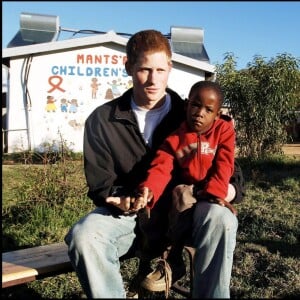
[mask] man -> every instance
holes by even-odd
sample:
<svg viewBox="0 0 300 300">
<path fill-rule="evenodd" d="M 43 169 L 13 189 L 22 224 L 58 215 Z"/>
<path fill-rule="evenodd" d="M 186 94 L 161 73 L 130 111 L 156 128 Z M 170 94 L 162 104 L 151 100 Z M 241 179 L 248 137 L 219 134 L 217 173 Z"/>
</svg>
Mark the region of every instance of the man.
<svg viewBox="0 0 300 300">
<path fill-rule="evenodd" d="M 74 225 L 65 239 L 69 247 L 69 255 L 80 282 L 88 298 L 125 298 L 126 294 L 120 272 L 119 258 L 127 253 L 135 245 L 137 214 L 126 214 L 131 197 L 121 197 L 122 201 L 118 204 L 111 204 L 106 202 L 107 197 L 117 194 L 130 196 L 140 181 L 144 179 L 147 170 L 156 150 L 166 136 L 179 126 L 184 117 L 184 102 L 174 91 L 167 89 L 168 78 L 172 67 L 171 57 L 172 53 L 168 39 L 159 32 L 154 30 L 146 30 L 134 34 L 129 40 L 126 48 L 127 60 L 125 67 L 128 75 L 132 76 L 133 86 L 120 97 L 105 104 L 95 109 L 86 120 L 84 136 L 84 161 L 85 173 L 89 189 L 88 194 L 95 204 L 97 208 Z M 167 215 L 167 209 L 164 202 L 155 209 Z M 163 247 L 156 250 L 156 255 L 160 254 Z M 155 211 L 150 216 L 155 222 Z M 158 227 L 163 227 L 162 223 L 156 223 Z"/>
<path fill-rule="evenodd" d="M 176 183 L 171 181 L 151 212 L 151 218 L 145 222 L 143 213 L 131 213 L 133 194 L 140 182 L 144 181 L 148 169 L 157 149 L 166 137 L 177 128 L 184 118 L 184 101 L 173 91 L 167 88 L 168 79 L 172 66 L 170 42 L 157 30 L 144 30 L 133 35 L 129 40 L 126 47 L 127 60 L 125 66 L 128 75 L 132 76 L 133 86 L 121 96 L 95 109 L 86 120 L 84 136 L 84 165 L 88 188 L 88 195 L 93 201 L 97 208 L 77 222 L 71 229 L 65 239 L 69 247 L 69 257 L 88 298 L 127 298 L 121 274 L 119 259 L 138 245 L 141 259 L 139 273 L 145 276 L 150 271 L 148 263 L 150 259 L 161 254 L 165 246 L 163 237 L 167 227 L 167 217 L 170 201 L 164 201 Z M 196 269 L 201 260 L 201 271 L 195 279 L 199 284 L 204 297 L 219 296 L 223 298 L 228 296 L 231 267 L 236 235 L 237 219 L 228 209 L 217 204 L 203 202 L 203 212 L 198 222 L 204 224 L 201 234 L 202 239 L 195 241 L 199 247 L 196 253 Z M 142 229 L 143 234 L 151 227 L 151 232 L 147 236 L 148 244 L 139 238 L 141 232 L 139 223 L 146 224 Z M 112 196 L 119 196 L 119 201 L 110 201 Z"/>
</svg>

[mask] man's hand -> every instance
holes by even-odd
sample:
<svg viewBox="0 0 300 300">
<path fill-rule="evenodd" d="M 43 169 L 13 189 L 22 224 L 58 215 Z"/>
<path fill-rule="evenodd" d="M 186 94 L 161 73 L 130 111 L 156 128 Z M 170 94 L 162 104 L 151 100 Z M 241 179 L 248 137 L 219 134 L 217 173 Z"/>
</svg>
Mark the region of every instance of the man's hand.
<svg viewBox="0 0 300 300">
<path fill-rule="evenodd" d="M 141 209 L 146 207 L 147 203 L 151 201 L 153 197 L 153 193 L 147 187 L 143 187 L 137 192 L 135 197 L 125 196 L 111 196 L 106 198 L 106 202 L 111 204 L 117 207 L 126 213 L 132 213 L 136 212 Z"/>
<path fill-rule="evenodd" d="M 129 212 L 130 210 L 131 204 L 134 200 L 135 199 L 128 196 L 111 196 L 106 198 L 106 202 L 111 204 L 117 207 L 123 211 L 125 212 Z"/>
</svg>

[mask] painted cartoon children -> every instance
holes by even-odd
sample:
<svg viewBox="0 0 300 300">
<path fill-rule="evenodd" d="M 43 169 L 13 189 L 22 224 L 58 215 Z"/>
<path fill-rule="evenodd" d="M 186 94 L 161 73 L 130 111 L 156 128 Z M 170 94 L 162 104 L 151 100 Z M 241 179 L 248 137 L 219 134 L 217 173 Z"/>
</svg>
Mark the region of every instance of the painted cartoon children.
<svg viewBox="0 0 300 300">
<path fill-rule="evenodd" d="M 63 98 L 61 100 L 60 109 L 61 107 L 61 112 L 67 113 L 68 102 L 67 99 Z"/>
<path fill-rule="evenodd" d="M 72 99 L 70 102 L 69 113 L 76 113 L 78 109 L 78 103 L 77 99 Z"/>
<path fill-rule="evenodd" d="M 47 97 L 47 101 L 45 109 L 48 112 L 55 112 L 57 108 L 55 104 L 56 101 L 53 96 L 49 95 Z"/>
<path fill-rule="evenodd" d="M 122 83 L 118 83 L 117 80 L 112 80 L 112 83 L 108 83 L 111 87 L 114 98 L 120 96 L 121 94 L 118 87 L 122 85 Z"/>
<path fill-rule="evenodd" d="M 98 86 L 102 84 L 98 83 L 98 79 L 94 77 L 95 78 L 92 78 L 91 88 L 92 90 L 92 99 L 96 99 L 97 97 Z"/>
</svg>

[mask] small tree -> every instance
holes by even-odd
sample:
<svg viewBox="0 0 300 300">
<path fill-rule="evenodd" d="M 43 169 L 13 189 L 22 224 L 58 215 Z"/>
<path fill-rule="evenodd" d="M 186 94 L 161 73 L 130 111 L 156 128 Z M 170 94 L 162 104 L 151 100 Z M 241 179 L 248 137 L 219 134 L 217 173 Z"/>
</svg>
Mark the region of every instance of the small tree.
<svg viewBox="0 0 300 300">
<path fill-rule="evenodd" d="M 276 154 L 281 153 L 282 145 L 287 142 L 286 124 L 294 118 L 293 112 L 300 102 L 300 73 L 299 69 L 300 61 L 287 54 L 281 54 L 267 62 L 260 56 L 255 56 L 252 63 L 248 63 L 247 68 L 240 70 L 236 70 L 236 60 L 232 53 L 225 54 L 225 62 L 221 65 L 217 65 L 217 80 L 223 88 L 225 96 L 225 102 L 229 107 L 229 111 L 235 120 L 237 135 L 237 142 L 240 156 L 260 157 L 269 154 Z"/>
</svg>

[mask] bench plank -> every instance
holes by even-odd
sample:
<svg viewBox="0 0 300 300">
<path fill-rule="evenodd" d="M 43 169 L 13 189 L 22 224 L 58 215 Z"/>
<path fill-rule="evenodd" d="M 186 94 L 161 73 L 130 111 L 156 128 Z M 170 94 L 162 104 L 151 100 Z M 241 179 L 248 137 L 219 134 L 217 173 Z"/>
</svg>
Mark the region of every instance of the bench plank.
<svg viewBox="0 0 300 300">
<path fill-rule="evenodd" d="M 2 288 L 24 283 L 32 281 L 44 276 L 50 276 L 50 274 L 62 271 L 72 271 L 72 267 L 67 252 L 67 246 L 64 242 L 48 245 L 6 252 L 2 254 Z"/>
<path fill-rule="evenodd" d="M 4 288 L 26 283 L 45 277 L 65 273 L 73 270 L 71 263 L 68 256 L 68 250 L 67 246 L 64 242 L 52 244 L 7 252 L 2 254 L 2 288 Z M 195 249 L 191 247 L 185 246 L 185 249 L 189 256 L 190 270 L 190 288 L 186 288 L 178 284 L 174 284 L 171 288 L 178 293 L 189 298 L 191 296 L 190 291 L 192 290 L 193 272 L 193 260 Z"/>
</svg>

